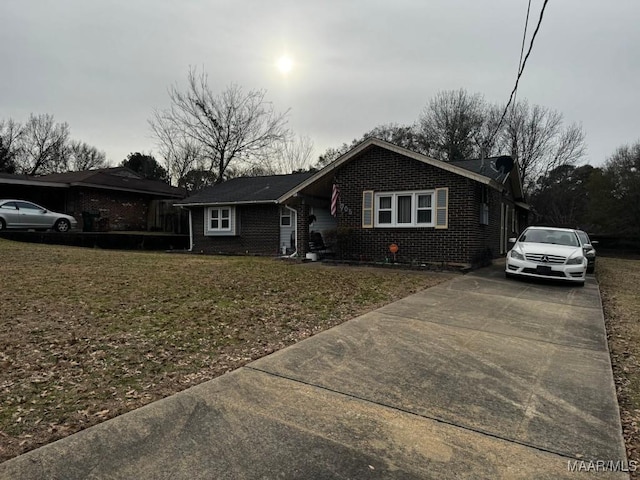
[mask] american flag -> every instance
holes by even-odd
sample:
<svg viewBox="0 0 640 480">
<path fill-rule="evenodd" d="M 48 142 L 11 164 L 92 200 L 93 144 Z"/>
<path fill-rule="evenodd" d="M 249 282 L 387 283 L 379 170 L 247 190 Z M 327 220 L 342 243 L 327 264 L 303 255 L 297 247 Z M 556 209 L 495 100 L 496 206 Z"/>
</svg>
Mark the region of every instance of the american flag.
<svg viewBox="0 0 640 480">
<path fill-rule="evenodd" d="M 338 208 L 338 204 L 340 196 L 340 191 L 338 185 L 334 183 L 332 188 L 331 203 L 331 215 L 335 217 L 337 216 Z"/>
</svg>

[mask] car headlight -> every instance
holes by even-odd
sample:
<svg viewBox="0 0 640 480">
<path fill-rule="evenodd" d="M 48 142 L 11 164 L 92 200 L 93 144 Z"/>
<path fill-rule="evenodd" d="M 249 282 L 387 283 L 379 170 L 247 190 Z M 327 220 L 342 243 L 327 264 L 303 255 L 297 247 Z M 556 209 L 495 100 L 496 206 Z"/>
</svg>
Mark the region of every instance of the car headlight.
<svg viewBox="0 0 640 480">
<path fill-rule="evenodd" d="M 525 260 L 525 258 L 523 254 L 515 250 L 511 250 L 510 254 L 512 259 Z"/>
<path fill-rule="evenodd" d="M 575 257 L 573 257 L 568 259 L 566 263 L 568 265 L 578 265 L 583 264 L 584 258 L 585 257 L 579 256 Z"/>
</svg>

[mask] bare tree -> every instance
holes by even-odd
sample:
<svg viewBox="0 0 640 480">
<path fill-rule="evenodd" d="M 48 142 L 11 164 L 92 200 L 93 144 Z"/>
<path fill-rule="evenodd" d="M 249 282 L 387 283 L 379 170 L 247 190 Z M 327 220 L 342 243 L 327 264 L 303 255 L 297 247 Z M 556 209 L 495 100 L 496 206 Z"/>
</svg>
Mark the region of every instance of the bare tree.
<svg viewBox="0 0 640 480">
<path fill-rule="evenodd" d="M 307 136 L 299 136 L 284 142 L 271 165 L 272 172 L 286 174 L 309 169 L 311 166 L 312 155 L 314 147 L 313 141 Z"/>
<path fill-rule="evenodd" d="M 157 113 L 150 123 L 155 134 L 159 130 L 163 130 L 194 142 L 201 148 L 205 170 L 217 173 L 217 182 L 222 182 L 230 165 L 245 166 L 266 164 L 279 145 L 289 137 L 289 132 L 286 128 L 288 111 L 281 115 L 275 112 L 272 105 L 265 101 L 265 94 L 263 90 L 244 92 L 238 85 L 232 85 L 218 95 L 214 94 L 208 84 L 208 78 L 205 72 L 198 74 L 195 69 L 190 69 L 188 76 L 188 86 L 186 91 L 182 91 L 176 86 L 170 87 L 169 94 L 171 104 L 170 108 Z M 159 120 L 167 125 L 158 125 Z"/>
<path fill-rule="evenodd" d="M 573 124 L 567 127 L 563 126 L 563 115 L 556 111 L 537 105 L 530 107 L 527 101 L 522 101 L 517 103 L 506 117 L 504 126 L 498 140 L 502 150 L 509 153 L 518 160 L 525 188 L 530 192 L 535 186 L 537 179 L 548 174 L 552 170 L 564 165 L 575 165 L 584 155 L 586 150 L 584 132 L 580 126 Z"/>
<path fill-rule="evenodd" d="M 14 173 L 16 170 L 16 160 L 20 153 L 21 147 L 20 142 L 22 135 L 23 128 L 20 124 L 11 119 L 7 120 L 0 120 L 0 171 L 10 173 Z"/>
<path fill-rule="evenodd" d="M 95 147 L 91 146 L 84 142 L 74 140 L 69 143 L 67 151 L 68 153 L 68 158 L 67 169 L 71 171 L 80 171 L 107 167 L 106 154 L 100 151 Z"/>
<path fill-rule="evenodd" d="M 428 148 L 428 154 L 435 158 L 446 161 L 462 160 L 471 158 L 479 154 L 478 149 L 479 140 L 482 134 L 485 116 L 485 103 L 481 94 L 469 94 L 463 89 L 438 92 L 430 101 L 423 111 L 419 119 L 421 131 Z"/>
<path fill-rule="evenodd" d="M 67 152 L 66 145 L 69 135 L 69 128 L 67 123 L 55 123 L 53 115 L 48 114 L 36 115 L 32 114 L 24 126 L 20 139 L 21 147 L 16 163 L 18 171 L 29 175 L 40 175 L 44 174 L 62 172 L 67 170 Z"/>
<path fill-rule="evenodd" d="M 150 126 L 156 138 L 160 153 L 164 160 L 166 169 L 172 182 L 184 188 L 186 182 L 191 184 L 194 173 L 187 178 L 189 172 L 202 172 L 205 168 L 203 162 L 203 155 L 200 143 L 186 135 L 182 130 L 177 127 L 171 119 L 164 116 L 165 112 L 155 110 L 153 119 L 149 121 Z"/>
<path fill-rule="evenodd" d="M 316 168 L 321 168 L 330 163 L 363 141 L 369 138 L 376 138 L 418 153 L 429 154 L 429 147 L 418 125 L 402 125 L 394 123 L 390 123 L 377 126 L 365 133 L 362 137 L 354 139 L 350 144 L 344 143 L 341 147 L 337 148 L 330 147 L 324 153 L 320 155 L 315 165 Z"/>
</svg>

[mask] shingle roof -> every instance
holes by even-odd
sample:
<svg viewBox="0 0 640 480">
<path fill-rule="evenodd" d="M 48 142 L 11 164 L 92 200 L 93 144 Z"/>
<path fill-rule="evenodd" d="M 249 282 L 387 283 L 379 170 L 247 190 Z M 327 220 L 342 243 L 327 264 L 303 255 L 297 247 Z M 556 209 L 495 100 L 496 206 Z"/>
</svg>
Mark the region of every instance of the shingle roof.
<svg viewBox="0 0 640 480">
<path fill-rule="evenodd" d="M 247 203 L 273 203 L 285 193 L 313 175 L 311 172 L 294 174 L 253 177 L 241 177 L 232 179 L 220 184 L 209 187 L 175 204 L 190 205 L 201 205 Z"/>
<path fill-rule="evenodd" d="M 503 172 L 496 168 L 496 160 L 504 157 L 490 157 L 483 160 L 478 159 L 455 161 L 448 162 L 451 164 L 463 168 L 467 170 L 490 178 L 500 183 L 504 181 L 508 174 L 508 172 Z"/>
<path fill-rule="evenodd" d="M 137 192 L 180 198 L 184 197 L 185 193 L 183 189 L 175 187 L 159 181 L 146 179 L 129 169 L 122 167 L 116 167 L 114 168 L 108 168 L 92 170 L 51 174 L 32 178 L 37 181 L 65 183 L 71 186 L 88 186 L 116 190 L 136 191 Z"/>
</svg>

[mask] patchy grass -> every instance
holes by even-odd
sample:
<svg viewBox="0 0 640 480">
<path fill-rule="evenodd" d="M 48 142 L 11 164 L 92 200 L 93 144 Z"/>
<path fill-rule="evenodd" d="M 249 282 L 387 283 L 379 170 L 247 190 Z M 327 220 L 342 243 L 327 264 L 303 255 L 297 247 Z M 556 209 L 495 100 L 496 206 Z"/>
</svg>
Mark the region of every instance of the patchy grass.
<svg viewBox="0 0 640 480">
<path fill-rule="evenodd" d="M 640 463 L 640 439 L 638 426 L 640 422 L 640 257 L 618 258 L 603 257 L 598 259 L 597 276 L 601 290 L 610 351 L 626 447 L 629 460 Z M 631 472 L 631 478 L 640 479 L 640 472 Z"/>
<path fill-rule="evenodd" d="M 9 458 L 240 367 L 246 363 L 375 308 L 448 279 L 450 275 L 295 264 L 255 257 L 220 257 L 95 250 L 0 241 L 0 263 L 2 270 L 0 301 L 0 462 Z"/>
</svg>

